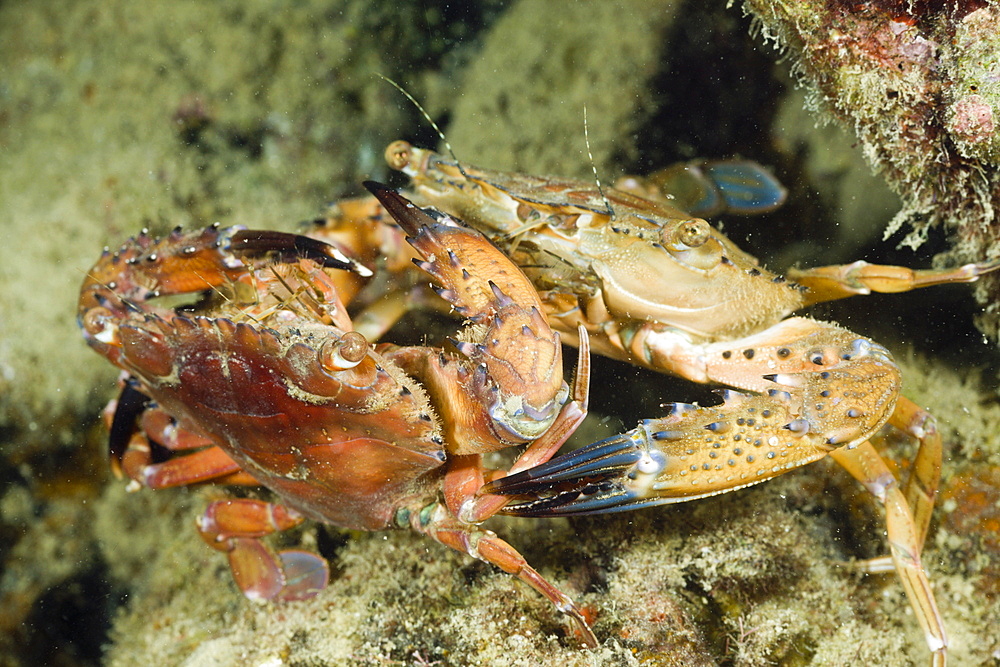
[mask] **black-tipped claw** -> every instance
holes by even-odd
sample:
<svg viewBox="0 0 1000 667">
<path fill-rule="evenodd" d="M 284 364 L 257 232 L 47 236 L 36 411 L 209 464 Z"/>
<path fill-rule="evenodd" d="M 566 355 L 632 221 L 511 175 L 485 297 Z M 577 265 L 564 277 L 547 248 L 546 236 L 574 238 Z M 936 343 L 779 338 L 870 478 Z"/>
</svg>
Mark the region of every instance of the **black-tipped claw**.
<svg viewBox="0 0 1000 667">
<path fill-rule="evenodd" d="M 491 482 L 484 486 L 483 492 L 501 495 L 531 495 L 565 489 L 569 487 L 575 488 L 625 475 L 642 457 L 642 453 L 632 440 L 626 436 L 618 435 L 557 457 L 543 464 Z"/>
<path fill-rule="evenodd" d="M 627 433 L 609 438 L 556 458 L 546 463 L 492 482 L 483 487 L 485 493 L 524 497 L 505 506 L 500 512 L 511 515 L 539 517 L 596 514 L 623 511 L 650 504 L 658 504 L 663 501 L 655 497 L 645 498 L 629 484 L 630 476 L 650 459 L 650 453 Z"/>
<path fill-rule="evenodd" d="M 327 268 L 334 268 L 353 271 L 363 276 L 372 276 L 371 270 L 346 256 L 334 246 L 309 237 L 285 232 L 258 230 L 238 230 L 230 240 L 230 249 L 235 252 L 251 255 L 270 253 L 275 253 L 285 261 L 294 261 L 300 258 L 308 258 Z"/>
<path fill-rule="evenodd" d="M 396 221 L 408 236 L 415 237 L 419 232 L 420 227 L 433 224 L 437 221 L 424 210 L 418 207 L 401 195 L 395 190 L 385 185 L 375 181 L 365 181 L 363 184 L 379 201 Z"/>
</svg>

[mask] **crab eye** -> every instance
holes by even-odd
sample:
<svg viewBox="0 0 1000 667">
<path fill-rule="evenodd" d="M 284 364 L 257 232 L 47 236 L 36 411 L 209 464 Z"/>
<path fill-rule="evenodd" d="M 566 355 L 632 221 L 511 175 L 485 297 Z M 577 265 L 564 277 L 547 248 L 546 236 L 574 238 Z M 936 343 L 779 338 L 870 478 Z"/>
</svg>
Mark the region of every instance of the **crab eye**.
<svg viewBox="0 0 1000 667">
<path fill-rule="evenodd" d="M 96 307 L 88 310 L 84 315 L 82 325 L 87 334 L 97 341 L 109 345 L 119 345 L 118 330 L 113 316 L 110 310 L 104 307 Z"/>
<path fill-rule="evenodd" d="M 368 355 L 369 344 L 362 334 L 352 331 L 335 340 L 327 340 L 319 350 L 319 360 L 324 369 L 330 372 L 335 372 L 349 369 L 355 367 Z"/>
<path fill-rule="evenodd" d="M 669 245 L 674 246 L 685 246 L 688 248 L 696 248 L 705 244 L 711 235 L 711 230 L 707 222 L 702 219 L 691 219 L 678 223 L 673 232 L 672 239 L 669 239 Z"/>
<path fill-rule="evenodd" d="M 386 161 L 392 170 L 402 171 L 409 163 L 412 157 L 412 145 L 405 141 L 401 140 L 393 141 L 386 149 L 384 156 Z"/>
</svg>

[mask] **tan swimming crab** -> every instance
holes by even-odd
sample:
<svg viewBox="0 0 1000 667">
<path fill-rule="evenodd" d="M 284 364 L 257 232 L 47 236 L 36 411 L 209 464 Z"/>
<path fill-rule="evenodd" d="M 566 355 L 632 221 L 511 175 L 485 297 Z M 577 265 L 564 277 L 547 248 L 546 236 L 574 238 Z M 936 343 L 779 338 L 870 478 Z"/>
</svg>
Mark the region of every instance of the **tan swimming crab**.
<svg viewBox="0 0 1000 667">
<path fill-rule="evenodd" d="M 78 316 L 89 345 L 127 373 L 127 389 L 117 404 L 112 425 L 112 460 L 138 486 L 160 488 L 209 481 L 267 486 L 281 503 L 242 498 L 213 502 L 197 524 L 210 546 L 227 553 L 238 587 L 251 599 L 307 598 L 327 584 L 327 562 L 301 550 L 275 553 L 259 539 L 309 518 L 363 531 L 408 527 L 514 574 L 575 620 L 584 644 L 598 645 L 581 612 L 571 600 L 534 570 L 513 547 L 479 525 L 508 499 L 478 492 L 492 472 L 484 469 L 480 454 L 519 444 L 528 445 L 511 470 L 527 468 L 549 459 L 586 414 L 588 376 L 588 346 L 582 345 L 577 377 L 571 387 L 563 380 L 560 335 L 549 328 L 532 284 L 510 260 L 478 233 L 445 216 L 431 217 L 392 191 L 373 183 L 368 186 L 399 222 L 418 255 L 417 265 L 440 285 L 438 293 L 471 323 L 455 342 L 460 355 L 429 347 L 374 346 L 354 329 L 332 275 L 347 271 L 370 273 L 324 243 L 291 234 L 213 228 L 156 240 L 143 233 L 114 253 L 106 251 L 82 284 Z M 156 304 L 156 297 L 201 293 L 199 302 L 170 308 Z"/>
<path fill-rule="evenodd" d="M 872 292 L 897 292 L 949 282 L 969 282 L 1000 266 L 997 260 L 946 271 L 921 271 L 862 263 L 793 271 L 787 278 L 768 271 L 703 219 L 682 212 L 652 183 L 630 178 L 611 190 L 583 181 L 487 171 L 396 141 L 385 152 L 390 166 L 410 176 L 409 194 L 416 202 L 464 219 L 500 246 L 532 279 L 550 322 L 571 343 L 586 329 L 593 349 L 606 356 L 703 383 L 723 385 L 721 406 L 670 404 L 666 416 L 645 420 L 635 429 L 488 484 L 481 492 L 521 497 L 500 511 L 521 516 L 562 516 L 620 511 L 703 498 L 757 483 L 830 455 L 885 505 L 890 557 L 868 562 L 869 569 L 896 569 L 923 631 L 935 665 L 945 664 L 947 637 L 920 557 L 941 473 L 941 442 L 932 417 L 900 394 L 900 373 L 885 347 L 835 325 L 789 314 L 807 305 Z M 920 441 L 910 476 L 901 486 L 869 441 L 887 423 Z M 352 244 L 358 229 L 384 218 L 371 200 L 350 201 L 321 223 L 318 235 Z M 406 305 L 387 306 L 383 329 Z"/>
</svg>

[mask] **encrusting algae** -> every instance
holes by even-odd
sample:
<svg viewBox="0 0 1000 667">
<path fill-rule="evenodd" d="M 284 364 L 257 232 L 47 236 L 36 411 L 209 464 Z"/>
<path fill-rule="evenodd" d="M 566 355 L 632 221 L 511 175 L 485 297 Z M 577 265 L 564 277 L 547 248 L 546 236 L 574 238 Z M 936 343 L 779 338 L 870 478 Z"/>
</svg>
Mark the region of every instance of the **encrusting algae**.
<svg viewBox="0 0 1000 667">
<path fill-rule="evenodd" d="M 812 95 L 812 105 L 823 115 L 852 127 L 868 160 L 902 200 L 903 207 L 885 233 L 887 238 L 905 227 L 908 231 L 901 244 L 916 248 L 925 242 L 933 229 L 943 226 L 952 243 L 952 250 L 938 259 L 953 265 L 996 256 L 1000 236 L 997 212 L 1000 208 L 1000 156 L 997 127 L 1000 109 L 1000 8 L 994 3 L 975 0 L 949 3 L 880 1 L 863 3 L 818 1 L 782 2 L 747 0 L 745 9 L 752 14 L 762 35 L 792 56 L 794 71 Z M 996 277 L 982 281 L 976 288 L 977 299 L 985 307 L 978 324 L 985 334 L 997 339 L 1000 302 Z"/>
</svg>

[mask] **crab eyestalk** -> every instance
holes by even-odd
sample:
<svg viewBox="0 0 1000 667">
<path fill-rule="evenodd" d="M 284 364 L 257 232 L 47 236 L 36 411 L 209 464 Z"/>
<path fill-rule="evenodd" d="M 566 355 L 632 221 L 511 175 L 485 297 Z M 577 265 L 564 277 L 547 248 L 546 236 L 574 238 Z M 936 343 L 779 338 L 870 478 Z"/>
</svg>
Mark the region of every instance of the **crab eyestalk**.
<svg viewBox="0 0 1000 667">
<path fill-rule="evenodd" d="M 355 367 L 367 356 L 370 346 L 367 340 L 361 334 L 352 331 L 344 333 L 341 337 L 325 341 L 320 350 L 320 361 L 325 370 L 332 372 L 347 370 Z"/>
</svg>

